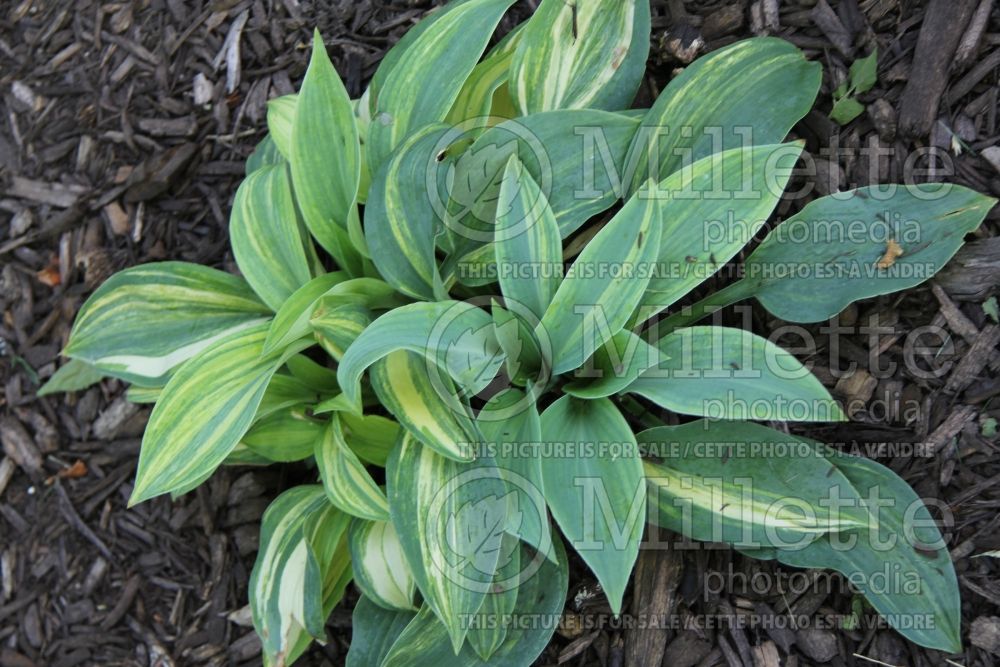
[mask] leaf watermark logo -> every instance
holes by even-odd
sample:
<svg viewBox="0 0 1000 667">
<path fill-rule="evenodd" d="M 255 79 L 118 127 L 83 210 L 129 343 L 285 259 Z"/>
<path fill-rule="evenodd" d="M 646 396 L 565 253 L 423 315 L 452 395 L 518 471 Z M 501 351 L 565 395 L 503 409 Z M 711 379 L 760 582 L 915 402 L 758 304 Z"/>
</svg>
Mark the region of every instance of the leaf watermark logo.
<svg viewBox="0 0 1000 667">
<path fill-rule="evenodd" d="M 515 471 L 489 466 L 476 466 L 467 469 L 445 484 L 434 496 L 428 510 L 425 535 L 432 558 L 433 576 L 441 575 L 469 591 L 499 594 L 516 588 L 535 573 L 546 559 L 554 554 L 544 497 L 540 489 L 529 480 Z M 521 541 L 537 549 L 530 558 L 524 558 Z"/>
</svg>

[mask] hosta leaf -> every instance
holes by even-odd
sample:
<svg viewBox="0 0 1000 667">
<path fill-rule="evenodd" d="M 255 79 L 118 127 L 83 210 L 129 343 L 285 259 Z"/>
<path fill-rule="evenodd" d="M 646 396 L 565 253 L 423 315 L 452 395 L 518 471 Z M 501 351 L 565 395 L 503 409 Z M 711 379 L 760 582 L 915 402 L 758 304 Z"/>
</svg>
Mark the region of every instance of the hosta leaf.
<svg viewBox="0 0 1000 667">
<path fill-rule="evenodd" d="M 580 108 L 618 110 L 629 106 L 642 79 L 649 50 L 650 28 L 650 4 L 644 0 L 614 0 L 568 3 L 563 0 L 543 0 L 527 23 L 511 67 L 511 94 L 521 115 L 559 109 Z"/>
<path fill-rule="evenodd" d="M 322 274 L 302 285 L 281 304 L 272 321 L 265 344 L 265 351 L 269 352 L 288 344 L 310 333 L 308 322 L 311 311 L 317 299 L 335 285 L 344 280 L 345 276 L 343 272 L 336 271 Z"/>
<path fill-rule="evenodd" d="M 346 660 L 346 667 L 379 667 L 397 638 L 416 615 L 414 612 L 389 610 L 379 605 L 363 594 L 354 608 L 351 626 L 351 641 Z"/>
<path fill-rule="evenodd" d="M 400 427 L 397 422 L 379 415 L 366 415 L 360 416 L 346 412 L 341 412 L 340 418 L 345 431 L 346 438 L 351 448 L 362 460 L 372 464 L 384 467 L 389 454 L 399 437 Z"/>
<path fill-rule="evenodd" d="M 658 427 L 638 434 L 637 439 L 647 454 L 663 459 L 661 463 L 645 462 L 651 521 L 698 540 L 730 543 L 742 547 L 805 544 L 825 533 L 868 527 L 869 516 L 851 482 L 820 452 L 795 437 L 751 423 L 701 420 L 674 427 Z M 829 498 L 844 498 L 845 507 L 831 507 Z"/>
<path fill-rule="evenodd" d="M 312 456 L 315 442 L 322 432 L 322 424 L 308 416 L 304 407 L 299 406 L 280 410 L 257 421 L 243 437 L 240 442 L 255 453 L 260 455 L 271 461 L 282 462 L 298 461 Z"/>
<path fill-rule="evenodd" d="M 303 632 L 317 639 L 325 639 L 324 625 L 329 612 L 327 594 L 332 591 L 329 579 L 339 579 L 338 569 L 349 564 L 347 558 L 337 559 L 328 544 L 339 544 L 346 531 L 349 519 L 329 504 L 319 485 L 293 487 L 281 495 L 269 506 L 262 519 L 260 549 L 250 579 L 249 594 L 254 623 L 262 642 L 265 655 L 271 664 L 284 664 L 284 659 L 290 657 Z"/>
<path fill-rule="evenodd" d="M 651 368 L 622 390 L 638 394 L 673 412 L 729 420 L 840 421 L 847 419 L 841 409 L 816 377 L 791 354 L 766 339 L 741 329 L 711 326 L 698 326 L 675 330 L 656 343 L 662 354 L 660 365 Z"/>
<path fill-rule="evenodd" d="M 574 371 L 574 380 L 563 387 L 564 392 L 577 397 L 590 399 L 610 396 L 621 391 L 630 385 L 647 370 L 657 365 L 662 356 L 661 352 L 628 329 L 623 329 L 599 347 L 587 364 Z"/>
<path fill-rule="evenodd" d="M 268 100 L 267 107 L 267 123 L 270 136 L 278 150 L 286 160 L 290 159 L 291 153 L 292 129 L 294 125 L 298 94 L 290 94 Z"/>
<path fill-rule="evenodd" d="M 443 121 L 457 98 L 464 83 L 484 51 L 490 37 L 501 17 L 514 0 L 468 0 L 447 8 L 407 46 L 404 58 L 398 60 L 389 71 L 373 102 L 372 120 L 366 143 L 369 168 L 376 173 L 392 152 L 412 132 L 431 123 Z"/>
<path fill-rule="evenodd" d="M 268 135 L 261 140 L 248 158 L 245 165 L 245 175 L 249 175 L 263 167 L 284 164 L 285 159 L 280 152 L 272 137 Z"/>
<path fill-rule="evenodd" d="M 307 385 L 300 379 L 288 373 L 278 372 L 271 377 L 255 416 L 258 420 L 282 409 L 298 405 L 314 403 L 318 398 L 317 390 Z"/>
<path fill-rule="evenodd" d="M 352 102 L 329 58 L 319 32 L 314 30 L 312 54 L 298 97 L 291 136 L 290 159 L 291 172 L 297 202 L 309 231 L 338 261 L 341 268 L 356 276 L 359 269 L 357 253 L 346 236 L 351 216 L 356 214 L 355 204 L 360 180 L 360 146 Z"/>
<path fill-rule="evenodd" d="M 417 584 L 425 600 L 446 628 L 454 652 L 458 653 L 468 631 L 466 620 L 480 608 L 498 567 L 506 563 L 509 554 L 503 554 L 501 549 L 507 508 L 506 488 L 492 460 L 484 457 L 473 463 L 460 463 L 442 456 L 422 444 L 409 434 L 405 434 L 390 458 L 387 467 L 387 490 L 392 521 Z"/>
<path fill-rule="evenodd" d="M 550 350 L 542 351 L 540 343 L 536 337 L 532 326 L 525 319 L 501 307 L 494 302 L 490 311 L 494 322 L 494 333 L 505 358 L 505 369 L 508 377 L 520 384 L 531 382 L 543 384 L 549 374 L 543 362 L 551 357 Z M 527 308 L 513 301 L 506 300 L 507 305 L 516 305 L 519 311 L 526 314 Z M 530 319 L 537 322 L 538 318 L 531 312 Z"/>
<path fill-rule="evenodd" d="M 523 24 L 519 24 L 510 32 L 475 66 L 465 82 L 446 119 L 447 125 L 456 126 L 470 120 L 495 114 L 494 98 L 498 89 L 507 82 L 511 63 L 514 53 L 523 33 Z"/>
<path fill-rule="evenodd" d="M 541 414 L 541 440 L 554 449 L 542 455 L 542 477 L 545 496 L 553 516 L 567 538 L 601 583 L 614 613 L 620 613 L 624 593 L 636 558 L 645 522 L 646 500 L 642 464 L 634 435 L 623 417 L 609 399 L 583 400 L 564 395 Z"/>
<path fill-rule="evenodd" d="M 419 130 L 401 144 L 373 178 L 365 211 L 365 234 L 373 262 L 387 282 L 405 294 L 420 299 L 431 300 L 435 298 L 435 284 L 440 284 L 435 257 L 435 236 L 443 228 L 429 197 L 428 175 L 438 173 L 438 160 L 442 139 L 451 129 L 446 125 L 434 124 Z"/>
<path fill-rule="evenodd" d="M 782 562 L 796 567 L 831 568 L 843 573 L 878 611 L 906 638 L 921 645 L 948 652 L 961 651 L 961 608 L 958 584 L 948 548 L 924 503 L 902 479 L 889 469 L 871 460 L 848 456 L 823 447 L 830 459 L 849 480 L 869 506 L 876 528 L 822 537 L 801 550 L 777 549 L 776 556 Z"/>
<path fill-rule="evenodd" d="M 502 537 L 501 553 L 508 554 L 507 561 L 499 566 L 494 577 L 494 582 L 486 596 L 481 607 L 469 621 L 470 626 L 466 641 L 483 661 L 489 661 L 491 657 L 502 645 L 516 604 L 522 566 L 520 544 L 517 538 L 505 533 Z"/>
<path fill-rule="evenodd" d="M 395 309 L 381 316 L 365 329 L 344 354 L 338 370 L 338 375 L 343 392 L 357 405 L 360 395 L 360 378 L 366 368 L 379 359 L 397 350 L 407 350 L 424 356 L 426 364 L 446 370 L 460 384 L 474 394 L 483 389 L 495 375 L 504 359 L 493 333 L 492 319 L 486 311 L 464 302 L 452 301 L 441 301 L 432 303 L 415 303 Z"/>
<path fill-rule="evenodd" d="M 322 432 L 322 436 L 315 441 L 315 456 L 318 470 L 328 497 L 333 504 L 343 511 L 354 516 L 375 521 L 389 520 L 389 512 L 386 497 L 345 440 L 344 433 L 336 413 Z"/>
<path fill-rule="evenodd" d="M 312 278 L 306 247 L 307 242 L 299 223 L 286 166 L 278 165 L 260 169 L 249 175 L 239 186 L 234 200 L 229 229 L 233 253 L 242 274 L 260 297 L 271 309 L 277 311 L 286 299 Z"/>
<path fill-rule="evenodd" d="M 368 309 L 355 303 L 342 303 L 343 299 L 336 297 L 323 297 L 317 304 L 309 321 L 310 326 L 316 339 L 328 354 L 339 361 L 347 349 L 372 321 L 372 314 Z"/>
<path fill-rule="evenodd" d="M 510 491 L 516 493 L 516 511 L 508 511 L 507 533 L 518 537 L 549 557 L 553 557 L 551 533 L 543 490 L 541 454 L 537 447 L 541 440 L 540 416 L 534 400 L 522 390 L 511 388 L 492 397 L 478 414 L 477 423 L 483 437 L 483 442 L 492 447 L 495 462 Z"/>
<path fill-rule="evenodd" d="M 71 359 L 61 366 L 37 392 L 37 396 L 44 396 L 59 392 L 69 392 L 81 390 L 96 384 L 104 377 L 104 373 L 93 365 L 78 359 Z"/>
<path fill-rule="evenodd" d="M 263 322 L 269 311 L 241 278 L 208 267 L 182 262 L 161 262 L 136 266 L 117 273 L 101 285 L 83 305 L 75 320 L 64 355 L 95 365 L 106 374 L 145 385 L 159 386 L 165 382 L 165 375 L 178 364 L 194 356 L 214 342 L 236 331 Z"/>
<path fill-rule="evenodd" d="M 777 227 L 746 260 L 746 287 L 773 315 L 791 322 L 818 322 L 834 316 L 852 301 L 906 289 L 922 282 L 940 270 L 962 245 L 964 235 L 976 229 L 997 200 L 957 185 L 943 184 L 932 186 L 889 185 L 885 191 L 875 186 L 820 198 L 807 205 L 801 212 Z M 890 240 L 896 243 L 902 255 L 889 257 Z"/>
<path fill-rule="evenodd" d="M 521 667 L 532 664 L 545 648 L 557 627 L 556 619 L 561 616 L 568 588 L 568 571 L 566 555 L 560 540 L 555 540 L 557 562 L 544 561 L 538 570 L 526 577 L 519 587 L 513 617 L 522 621 L 512 623 L 507 629 L 503 642 L 487 662 L 480 659 L 467 643 L 458 654 L 454 654 L 447 640 L 449 632 L 426 604 L 399 636 L 382 663 L 380 667 L 423 667 L 427 665 L 448 665 L 452 667 Z M 527 547 L 522 547 L 521 562 L 531 562 L 532 555 Z"/>
<path fill-rule="evenodd" d="M 638 307 L 638 320 L 645 320 L 673 304 L 729 261 L 750 241 L 766 222 L 780 199 L 801 150 L 800 144 L 784 144 L 731 149 L 702 158 L 689 167 L 674 173 L 656 186 L 657 209 L 663 223 L 657 259 L 658 273 L 653 276 Z"/>
<path fill-rule="evenodd" d="M 408 431 L 429 447 L 446 457 L 462 461 L 475 458 L 468 445 L 480 441 L 481 437 L 465 403 L 461 400 L 447 377 L 432 377 L 425 359 L 412 352 L 398 351 L 390 354 L 372 366 L 370 377 L 372 385 L 382 404 L 399 422 Z"/>
<path fill-rule="evenodd" d="M 455 162 L 448 197 L 446 226 L 455 240 L 456 260 L 493 240 L 497 201 L 506 164 L 513 154 L 517 157 L 549 202 L 564 239 L 594 215 L 609 208 L 622 194 L 622 179 L 627 151 L 639 121 L 623 114 L 581 109 L 546 112 L 505 121 L 485 131 Z M 494 252 L 487 246 L 476 261 L 492 264 Z M 463 282 L 477 277 L 459 275 Z"/>
<path fill-rule="evenodd" d="M 710 154 L 739 146 L 772 144 L 782 141 L 795 123 L 810 111 L 821 83 L 822 71 L 820 64 L 806 61 L 801 51 L 789 42 L 774 37 L 761 37 L 741 41 L 699 58 L 668 84 L 644 118 L 629 153 L 630 193 L 635 191 L 650 178 L 661 181 L 682 167 Z"/>
<path fill-rule="evenodd" d="M 559 286 L 563 266 L 562 245 L 559 228 L 547 199 L 516 157 L 512 157 L 505 171 L 497 205 L 497 224 L 494 241 L 501 289 L 505 298 L 517 301 L 540 319 L 550 304 Z"/>
<path fill-rule="evenodd" d="M 304 354 L 295 354 L 286 361 L 286 366 L 292 376 L 309 387 L 315 392 L 325 393 L 339 391 L 339 386 L 337 382 L 335 369 L 320 364 Z"/>
<path fill-rule="evenodd" d="M 622 329 L 647 286 L 660 244 L 660 226 L 653 199 L 644 199 L 638 196 L 630 199 L 602 230 L 586 246 L 564 278 L 536 330 L 539 337 L 547 337 L 552 346 L 552 371 L 558 374 L 578 368 L 601 344 Z"/>
<path fill-rule="evenodd" d="M 368 599 L 385 608 L 405 611 L 418 609 L 413 603 L 416 586 L 393 524 L 387 520 L 381 521 L 371 521 L 356 519 L 350 525 L 349 540 L 355 583 Z"/>
<path fill-rule="evenodd" d="M 204 475 L 221 463 L 250 427 L 271 377 L 284 360 L 280 353 L 264 355 L 262 351 L 268 325 L 258 324 L 224 337 L 179 368 L 166 385 L 152 412 L 143 439 L 136 481 L 130 502 L 134 504 L 183 487 Z"/>
</svg>

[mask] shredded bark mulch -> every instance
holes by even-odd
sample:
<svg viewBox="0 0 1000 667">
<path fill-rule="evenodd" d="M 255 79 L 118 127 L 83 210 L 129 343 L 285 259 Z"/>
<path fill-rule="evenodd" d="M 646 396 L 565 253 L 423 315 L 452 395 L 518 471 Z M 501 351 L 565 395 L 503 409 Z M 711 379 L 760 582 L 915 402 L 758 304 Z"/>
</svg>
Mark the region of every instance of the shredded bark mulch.
<svg viewBox="0 0 1000 667">
<path fill-rule="evenodd" d="M 158 0 L 119 2 L 20 0 L 0 4 L 0 439 L 0 667 L 99 665 L 258 665 L 260 647 L 250 624 L 246 586 L 255 555 L 259 519 L 270 498 L 291 482 L 295 469 L 224 469 L 194 493 L 126 508 L 147 408 L 125 402 L 122 383 L 111 380 L 73 395 L 37 398 L 34 391 L 53 373 L 75 312 L 86 296 L 114 271 L 150 260 L 179 259 L 235 270 L 227 239 L 227 215 L 246 157 L 265 132 L 265 101 L 294 91 L 302 78 L 313 27 L 319 27 L 351 96 L 359 96 L 385 50 L 432 5 L 428 1 Z M 996 293 L 1000 278 L 999 215 L 995 210 L 945 273 L 931 285 L 853 305 L 838 317 L 839 335 L 827 325 L 807 327 L 816 344 L 800 356 L 845 404 L 853 421 L 834 425 L 793 424 L 791 430 L 888 464 L 953 518 L 945 534 L 962 584 L 964 652 L 951 657 L 915 646 L 876 620 L 837 575 L 796 572 L 721 549 L 650 549 L 641 554 L 626 612 L 733 619 L 718 628 L 641 628 L 614 621 L 592 576 L 575 560 L 563 624 L 538 664 L 707 666 L 846 665 L 992 665 L 1000 654 L 1000 585 L 995 551 L 1000 550 L 1000 459 L 997 455 L 1000 382 Z M 815 110 L 794 129 L 816 161 L 816 174 L 795 177 L 813 184 L 816 195 L 873 183 L 897 182 L 912 171 L 907 156 L 934 148 L 917 180 L 947 180 L 1000 196 L 1000 133 L 997 120 L 1000 14 L 992 0 L 894 0 L 694 2 L 653 0 L 653 48 L 639 105 L 648 104 L 677 70 L 698 55 L 753 34 L 788 38 L 824 65 L 824 86 Z M 878 84 L 859 98 L 867 111 L 843 128 L 828 119 L 832 94 L 854 60 L 879 47 Z M 349 641 L 354 592 L 329 620 L 329 641 L 302 658 L 303 665 L 342 665 Z M 782 325 L 756 307 L 720 316 L 767 334 Z M 921 374 L 904 363 L 915 335 L 930 325 L 941 334 L 919 337 Z M 892 156 L 874 163 L 859 158 L 858 149 L 892 149 Z M 781 219 L 809 200 L 787 200 L 778 208 Z M 750 574 L 769 574 L 766 587 L 750 585 Z M 728 279 L 725 270 L 705 288 L 716 288 Z M 790 617 L 810 621 L 790 627 L 778 620 Z"/>
</svg>

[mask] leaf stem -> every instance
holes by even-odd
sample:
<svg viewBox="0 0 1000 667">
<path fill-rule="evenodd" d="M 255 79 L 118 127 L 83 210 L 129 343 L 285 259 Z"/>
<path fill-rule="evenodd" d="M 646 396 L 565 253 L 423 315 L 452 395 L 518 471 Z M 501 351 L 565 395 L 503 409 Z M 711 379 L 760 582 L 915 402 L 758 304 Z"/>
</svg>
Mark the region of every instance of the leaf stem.
<svg viewBox="0 0 1000 667">
<path fill-rule="evenodd" d="M 686 306 L 679 312 L 672 315 L 659 323 L 658 328 L 661 337 L 680 327 L 690 326 L 705 317 L 721 309 L 750 297 L 754 293 L 755 285 L 744 278 L 725 287 L 690 306 Z"/>
</svg>

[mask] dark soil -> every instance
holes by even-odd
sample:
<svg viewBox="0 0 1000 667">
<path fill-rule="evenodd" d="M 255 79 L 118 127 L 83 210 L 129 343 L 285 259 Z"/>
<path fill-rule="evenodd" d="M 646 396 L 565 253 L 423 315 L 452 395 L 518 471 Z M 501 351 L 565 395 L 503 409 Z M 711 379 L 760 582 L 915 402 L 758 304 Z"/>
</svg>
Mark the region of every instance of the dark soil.
<svg viewBox="0 0 1000 667">
<path fill-rule="evenodd" d="M 75 312 L 85 297 L 113 271 L 147 261 L 178 258 L 234 270 L 226 234 L 229 207 L 247 155 L 263 134 L 266 99 L 294 91 L 303 74 L 312 27 L 319 28 L 351 95 L 359 96 L 382 54 L 432 3 L 425 1 L 189 0 L 75 1 L 7 0 L 0 7 L 0 387 L 0 667 L 96 665 L 194 665 L 259 664 L 259 646 L 249 621 L 246 584 L 255 554 L 259 519 L 270 498 L 288 483 L 282 470 L 223 469 L 201 488 L 175 501 L 162 498 L 126 510 L 146 409 L 125 402 L 122 383 L 111 380 L 75 395 L 37 398 L 34 391 L 55 369 Z M 953 167 L 928 169 L 916 180 L 949 180 L 1000 196 L 997 115 L 1000 17 L 991 0 L 870 0 L 728 3 L 654 0 L 653 48 L 641 103 L 648 103 L 678 68 L 698 54 L 757 33 L 783 35 L 825 65 L 824 88 L 815 110 L 795 130 L 818 161 L 817 193 L 902 179 L 913 150 L 936 147 Z M 802 355 L 847 405 L 854 421 L 836 426 L 795 425 L 791 430 L 877 458 L 900 473 L 926 498 L 938 498 L 955 517 L 945 532 L 962 585 L 964 650 L 949 664 L 990 666 L 1000 652 L 1000 583 L 996 558 L 979 556 L 1000 548 L 1000 460 L 995 433 L 1000 389 L 1000 330 L 982 307 L 1000 282 L 999 214 L 994 211 L 939 284 L 855 305 L 838 322 L 849 329 L 834 348 L 829 330 L 811 326 L 816 348 Z M 945 656 L 909 643 L 864 612 L 857 630 L 818 621 L 851 614 L 853 595 L 838 577 L 813 572 L 808 589 L 742 586 L 739 573 L 774 573 L 776 568 L 718 548 L 643 551 L 626 611 L 676 612 L 678 619 L 709 615 L 757 621 L 758 625 L 692 630 L 635 629 L 613 623 L 589 573 L 575 562 L 565 622 L 538 664 L 613 665 L 945 665 Z M 879 83 L 860 97 L 868 111 L 844 128 L 829 122 L 830 94 L 853 60 L 879 47 Z M 350 640 L 351 592 L 329 620 L 329 642 L 303 657 L 303 665 L 342 665 Z M 908 335 L 927 324 L 943 327 L 946 337 L 925 339 L 937 377 L 917 378 L 902 362 Z M 862 146 L 894 148 L 894 156 L 873 166 L 850 152 Z M 781 325 L 755 306 L 750 321 L 759 333 Z M 791 614 L 814 621 L 790 630 L 770 621 Z M 783 217 L 805 203 L 789 200 L 778 211 Z M 853 363 L 854 375 L 834 374 Z"/>
</svg>

